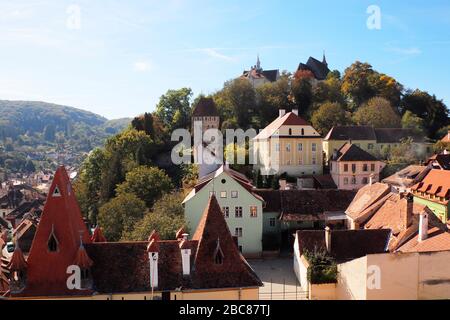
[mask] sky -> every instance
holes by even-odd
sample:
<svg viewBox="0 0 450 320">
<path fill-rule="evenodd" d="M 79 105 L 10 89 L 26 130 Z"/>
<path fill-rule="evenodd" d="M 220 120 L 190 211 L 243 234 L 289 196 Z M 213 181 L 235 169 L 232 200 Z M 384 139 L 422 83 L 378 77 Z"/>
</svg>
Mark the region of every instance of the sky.
<svg viewBox="0 0 450 320">
<path fill-rule="evenodd" d="M 314 0 L 131 0 L 80 0 L 76 1 L 56 0 L 0 0 L 0 99 L 15 100 L 37 100 L 72 106 L 91 111 L 111 119 L 134 116 L 154 110 L 160 96 L 170 89 L 192 88 L 195 95 L 212 93 L 222 87 L 224 82 L 240 75 L 242 71 L 254 65 L 259 54 L 263 68 L 295 71 L 300 62 L 306 62 L 309 56 L 321 59 L 325 50 L 330 69 L 343 70 L 357 60 L 370 63 L 377 71 L 393 76 L 407 88 L 427 90 L 450 106 L 450 1 L 384 1 L 346 0 L 336 1 Z"/>
</svg>

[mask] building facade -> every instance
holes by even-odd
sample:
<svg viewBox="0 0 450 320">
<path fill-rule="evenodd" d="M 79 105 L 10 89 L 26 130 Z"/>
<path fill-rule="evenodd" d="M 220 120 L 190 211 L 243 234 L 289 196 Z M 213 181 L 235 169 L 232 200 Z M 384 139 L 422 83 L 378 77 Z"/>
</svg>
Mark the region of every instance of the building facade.
<svg viewBox="0 0 450 320">
<path fill-rule="evenodd" d="M 255 171 L 260 170 L 262 175 L 279 175 L 286 174 L 293 177 L 298 177 L 308 175 L 322 175 L 323 169 L 322 136 L 307 122 L 298 116 L 298 110 L 294 110 L 286 114 L 284 110 L 280 110 L 280 114 L 278 118 L 261 131 L 253 140 L 253 146 L 254 158 L 256 162 L 254 166 Z"/>
<path fill-rule="evenodd" d="M 183 201 L 186 222 L 189 230 L 195 230 L 200 223 L 201 213 L 206 206 L 211 195 L 215 195 L 222 210 L 229 229 L 233 236 L 237 238 L 239 248 L 244 255 L 248 257 L 260 257 L 262 250 L 263 204 L 264 200 L 254 192 L 254 187 L 248 179 L 243 175 L 231 169 L 224 165 L 214 172 L 201 179 L 198 184 Z"/>
<path fill-rule="evenodd" d="M 374 183 L 379 181 L 381 172 L 385 166 L 384 162 L 380 161 L 372 155 L 353 144 L 345 143 L 338 151 L 334 152 L 329 163 L 330 169 L 330 173 L 338 189 L 345 190 L 357 190 L 370 183 Z"/>
</svg>

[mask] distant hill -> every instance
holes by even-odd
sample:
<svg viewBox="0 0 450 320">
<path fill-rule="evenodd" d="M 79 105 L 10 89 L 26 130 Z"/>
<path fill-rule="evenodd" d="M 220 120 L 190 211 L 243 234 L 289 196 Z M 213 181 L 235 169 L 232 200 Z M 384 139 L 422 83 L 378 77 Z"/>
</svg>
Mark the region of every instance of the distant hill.
<svg viewBox="0 0 450 320">
<path fill-rule="evenodd" d="M 38 158 L 40 163 L 50 162 L 45 153 L 53 154 L 57 152 L 65 154 L 66 158 L 75 160 L 66 160 L 71 164 L 76 165 L 81 156 L 96 147 L 101 146 L 108 137 L 121 131 L 130 124 L 131 119 L 127 118 L 110 120 L 94 113 L 72 107 L 42 102 L 30 101 L 14 101 L 0 100 L 0 168 L 12 166 L 11 171 L 20 171 L 20 159 L 31 158 L 34 162 Z"/>
</svg>

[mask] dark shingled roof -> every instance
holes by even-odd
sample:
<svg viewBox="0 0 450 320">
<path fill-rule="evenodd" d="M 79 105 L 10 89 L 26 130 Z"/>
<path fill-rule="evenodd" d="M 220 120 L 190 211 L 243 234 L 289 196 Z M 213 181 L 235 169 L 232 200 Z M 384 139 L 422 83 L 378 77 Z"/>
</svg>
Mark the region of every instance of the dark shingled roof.
<svg viewBox="0 0 450 320">
<path fill-rule="evenodd" d="M 350 260 L 362 257 L 368 254 L 377 254 L 387 252 L 387 249 L 391 231 L 388 229 L 383 229 L 379 230 L 331 230 L 331 250 L 330 254 L 338 261 L 343 261 Z M 299 230 L 297 233 L 297 237 L 300 253 L 301 255 L 306 250 L 311 252 L 316 249 L 321 250 L 326 250 L 325 231 L 319 230 Z"/>
<path fill-rule="evenodd" d="M 201 97 L 198 102 L 193 111 L 192 116 L 197 117 L 204 117 L 211 116 L 218 117 L 219 115 L 216 105 L 213 99 L 211 98 Z"/>
<path fill-rule="evenodd" d="M 331 129 L 327 135 L 324 140 L 372 140 L 376 141 L 376 136 L 373 127 L 369 126 L 336 126 Z"/>
<path fill-rule="evenodd" d="M 444 170 L 450 170 L 450 154 L 436 154 L 429 158 L 427 165 L 435 161 L 438 165 L 439 168 L 439 166 Z"/>
<path fill-rule="evenodd" d="M 265 205 L 264 212 L 278 212 L 285 216 L 306 216 L 311 215 L 320 218 L 327 211 L 344 211 L 352 201 L 356 193 L 355 191 L 343 190 L 256 190 L 256 193 L 262 197 L 265 201 Z"/>
<path fill-rule="evenodd" d="M 377 161 L 377 158 L 353 144 L 347 143 L 338 150 L 336 155 L 333 155 L 332 160 L 335 161 Z"/>
<path fill-rule="evenodd" d="M 300 63 L 298 69 L 299 70 L 308 70 L 312 72 L 317 80 L 325 80 L 327 77 L 330 71 L 327 64 L 320 61 L 312 57 L 310 57 L 307 62 L 306 64 Z"/>
<path fill-rule="evenodd" d="M 415 142 L 424 142 L 425 140 L 424 136 L 420 134 L 415 133 L 412 129 L 394 128 L 376 128 L 374 129 L 378 144 L 379 143 L 396 143 L 400 142 L 404 139 L 411 138 Z"/>
</svg>

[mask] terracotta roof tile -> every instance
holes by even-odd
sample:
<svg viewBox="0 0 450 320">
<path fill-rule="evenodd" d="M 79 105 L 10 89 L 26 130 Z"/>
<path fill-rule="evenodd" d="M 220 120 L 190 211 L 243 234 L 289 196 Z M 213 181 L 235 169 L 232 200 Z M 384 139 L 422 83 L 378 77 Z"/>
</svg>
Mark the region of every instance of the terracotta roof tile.
<svg viewBox="0 0 450 320">
<path fill-rule="evenodd" d="M 372 185 L 367 185 L 360 189 L 351 203 L 345 211 L 347 215 L 351 218 L 355 220 L 360 217 L 365 215 L 368 208 L 373 205 L 386 196 L 390 193 L 390 189 L 389 185 L 380 183 L 376 183 Z"/>
<path fill-rule="evenodd" d="M 422 192 L 426 193 L 427 195 L 431 195 L 444 198 L 443 203 L 447 204 L 450 198 L 450 171 L 444 170 L 438 170 L 434 169 L 429 172 L 421 182 L 415 185 L 411 188 L 413 191 Z"/>
</svg>

